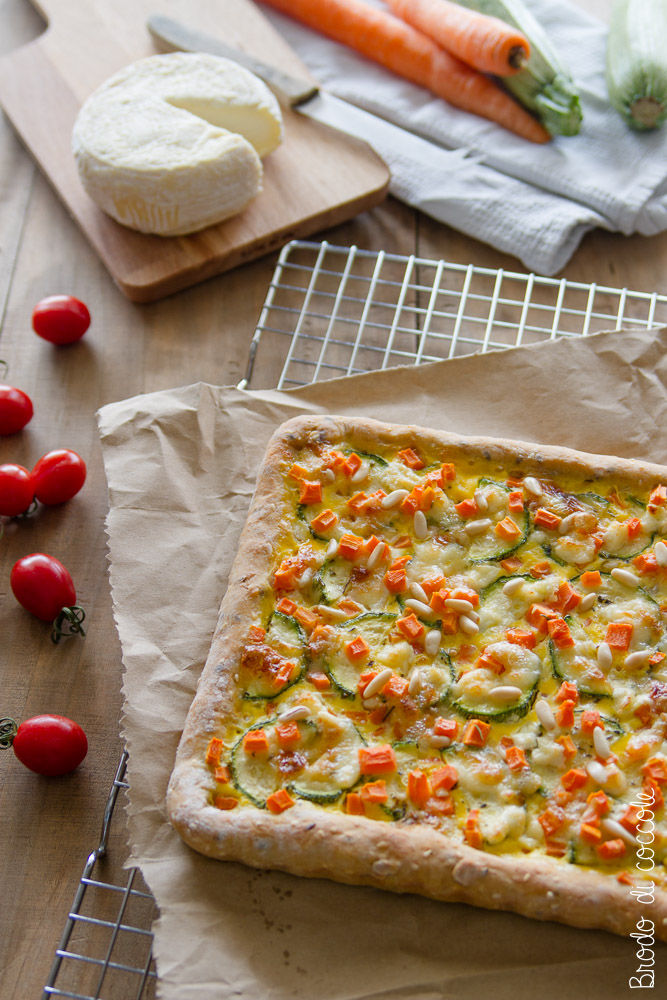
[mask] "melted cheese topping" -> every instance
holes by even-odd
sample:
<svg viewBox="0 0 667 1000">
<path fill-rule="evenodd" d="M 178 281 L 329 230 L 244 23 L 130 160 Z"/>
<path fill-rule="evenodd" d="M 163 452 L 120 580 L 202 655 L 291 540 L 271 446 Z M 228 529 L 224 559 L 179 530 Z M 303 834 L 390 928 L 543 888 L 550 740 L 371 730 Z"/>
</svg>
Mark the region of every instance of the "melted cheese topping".
<svg viewBox="0 0 667 1000">
<path fill-rule="evenodd" d="M 445 454 L 429 455 L 410 449 L 373 455 L 357 454 L 351 445 L 304 447 L 284 469 L 285 501 L 291 511 L 291 529 L 276 548 L 270 605 L 250 628 L 238 661 L 239 715 L 210 745 L 207 761 L 213 777 L 211 801 L 221 808 L 266 808 L 275 813 L 294 807 L 341 810 L 376 821 L 429 825 L 482 851 L 547 854 L 557 863 L 577 863 L 632 880 L 638 858 L 649 857 L 636 835 L 653 822 L 651 879 L 664 885 L 667 844 L 663 797 L 667 774 L 664 740 L 667 727 L 667 545 L 667 489 L 629 494 L 610 481 L 596 481 L 595 488 L 571 478 L 556 482 L 473 461 L 452 465 Z"/>
</svg>

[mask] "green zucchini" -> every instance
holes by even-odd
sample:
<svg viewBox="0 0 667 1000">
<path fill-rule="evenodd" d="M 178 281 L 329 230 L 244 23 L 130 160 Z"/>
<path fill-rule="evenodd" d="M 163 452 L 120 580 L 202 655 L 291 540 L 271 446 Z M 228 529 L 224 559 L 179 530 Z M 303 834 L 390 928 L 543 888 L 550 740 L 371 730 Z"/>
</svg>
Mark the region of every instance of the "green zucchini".
<svg viewBox="0 0 667 1000">
<path fill-rule="evenodd" d="M 331 654 L 329 660 L 324 666 L 327 673 L 336 689 L 345 697 L 356 697 L 360 673 L 369 666 L 367 661 L 363 661 L 359 664 L 350 661 L 345 654 L 344 649 L 345 644 L 356 635 L 362 636 L 370 648 L 370 661 L 388 641 L 389 634 L 394 626 L 397 615 L 390 613 L 382 613 L 366 612 L 340 625 L 341 642 L 339 651 Z"/>
<path fill-rule="evenodd" d="M 514 519 L 522 533 L 518 540 L 510 542 L 501 538 L 491 529 L 478 536 L 473 537 L 466 553 L 470 563 L 475 564 L 494 562 L 498 562 L 508 557 L 517 550 L 525 543 L 529 527 L 529 514 L 527 509 L 516 515 Z"/>
<path fill-rule="evenodd" d="M 342 598 L 350 582 L 351 568 L 349 561 L 335 557 L 326 561 L 317 573 L 314 581 L 319 590 L 321 604 L 334 604 Z"/>
<path fill-rule="evenodd" d="M 667 6 L 663 0 L 615 0 L 611 13 L 606 56 L 606 83 L 611 104 L 632 128 L 642 131 L 657 128 L 667 117 L 667 51 L 665 47 L 667 35 Z"/>
<path fill-rule="evenodd" d="M 521 0 L 456 0 L 460 5 L 486 15 L 493 16 L 517 28 L 528 39 L 531 49 L 530 56 L 518 73 L 502 78 L 503 85 L 522 105 L 534 113 L 551 135 L 576 135 L 580 131 L 582 116 L 579 94 L 569 71 L 561 61 L 545 31 Z"/>
<path fill-rule="evenodd" d="M 292 678 L 277 690 L 271 674 L 253 674 L 244 693 L 244 698 L 251 700 L 266 700 L 275 698 L 291 687 L 302 677 L 305 667 L 305 659 L 307 642 L 305 633 L 296 619 L 275 610 L 268 619 L 265 643 L 288 660 L 294 662 L 297 668 Z"/>
<path fill-rule="evenodd" d="M 294 775 L 287 778 L 281 767 L 281 754 L 273 732 L 275 725 L 281 721 L 279 716 L 264 719 L 255 724 L 240 737 L 231 751 L 230 767 L 233 785 L 258 808 L 264 808 L 269 795 L 284 786 L 292 793 L 304 799 L 322 804 L 334 802 L 358 781 L 360 776 L 358 752 L 364 741 L 351 721 L 342 717 L 337 718 L 338 738 L 333 742 L 331 727 L 323 728 L 316 714 L 312 719 L 298 720 L 297 724 L 301 737 L 296 749 L 300 766 Z M 269 739 L 269 754 L 246 754 L 243 744 L 246 733 L 260 728 L 265 730 Z"/>
</svg>

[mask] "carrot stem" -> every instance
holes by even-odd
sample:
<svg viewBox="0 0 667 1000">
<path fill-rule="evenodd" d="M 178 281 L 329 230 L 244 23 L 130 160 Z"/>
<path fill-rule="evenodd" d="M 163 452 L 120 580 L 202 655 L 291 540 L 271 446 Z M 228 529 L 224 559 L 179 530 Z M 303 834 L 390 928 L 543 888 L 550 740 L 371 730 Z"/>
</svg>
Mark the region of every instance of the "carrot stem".
<svg viewBox="0 0 667 1000">
<path fill-rule="evenodd" d="M 522 137 L 537 143 L 549 142 L 550 135 L 537 120 L 494 82 L 447 52 L 421 32 L 392 15 L 359 0 L 263 0 L 266 4 L 320 32 L 333 40 L 346 45 L 402 77 L 426 88 L 452 105 L 495 122 Z"/>
</svg>

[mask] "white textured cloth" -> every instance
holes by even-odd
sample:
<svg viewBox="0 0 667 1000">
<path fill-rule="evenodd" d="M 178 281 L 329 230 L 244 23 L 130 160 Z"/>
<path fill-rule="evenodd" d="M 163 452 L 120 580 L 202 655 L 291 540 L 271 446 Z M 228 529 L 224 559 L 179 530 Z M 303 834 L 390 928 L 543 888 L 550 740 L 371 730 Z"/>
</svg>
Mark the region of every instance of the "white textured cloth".
<svg viewBox="0 0 667 1000">
<path fill-rule="evenodd" d="M 265 7 L 261 8 L 299 55 L 321 85 L 334 94 L 429 140 L 419 161 L 399 144 L 393 149 L 378 150 L 392 171 L 391 193 L 403 201 L 469 235 L 518 257 L 529 270 L 552 276 L 567 263 L 585 233 L 596 226 L 625 234 L 653 235 L 667 228 L 667 129 L 644 133 L 633 132 L 608 103 L 604 72 L 607 27 L 568 0 L 525 0 L 572 74 L 580 94 L 583 113 L 582 131 L 575 137 L 557 137 L 547 145 L 535 145 L 486 120 L 454 108 L 338 44 Z M 444 175 L 441 149 L 437 171 L 428 161 L 429 143 L 451 150 Z M 381 0 L 368 0 L 380 7 Z"/>
</svg>

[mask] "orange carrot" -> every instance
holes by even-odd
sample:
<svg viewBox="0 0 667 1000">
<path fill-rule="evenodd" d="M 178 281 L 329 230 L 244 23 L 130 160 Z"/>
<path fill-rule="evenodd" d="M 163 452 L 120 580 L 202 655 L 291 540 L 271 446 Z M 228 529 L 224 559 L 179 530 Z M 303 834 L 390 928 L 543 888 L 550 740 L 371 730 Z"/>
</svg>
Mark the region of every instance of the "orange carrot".
<svg viewBox="0 0 667 1000">
<path fill-rule="evenodd" d="M 450 54 L 416 29 L 390 14 L 359 0 L 263 0 L 266 4 L 296 19 L 338 42 L 348 46 L 400 76 L 429 90 L 452 105 L 491 120 L 520 136 L 536 143 L 548 142 L 551 136 L 536 119 L 515 101 L 493 81 Z"/>
<path fill-rule="evenodd" d="M 477 70 L 502 76 L 514 75 L 530 55 L 530 43 L 519 31 L 497 18 L 470 10 L 448 0 L 387 0 L 387 4 L 393 13 L 424 33 L 449 52 Z"/>
</svg>

